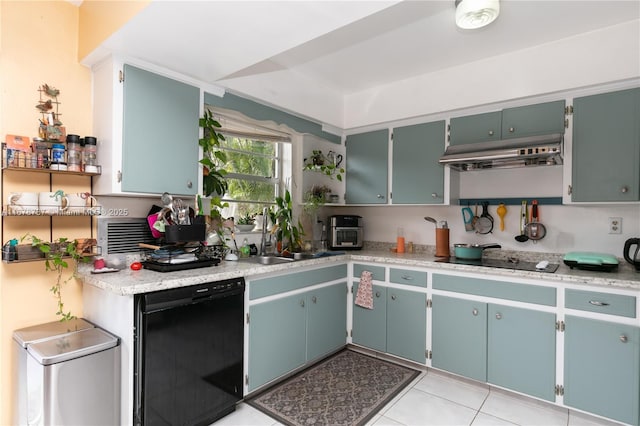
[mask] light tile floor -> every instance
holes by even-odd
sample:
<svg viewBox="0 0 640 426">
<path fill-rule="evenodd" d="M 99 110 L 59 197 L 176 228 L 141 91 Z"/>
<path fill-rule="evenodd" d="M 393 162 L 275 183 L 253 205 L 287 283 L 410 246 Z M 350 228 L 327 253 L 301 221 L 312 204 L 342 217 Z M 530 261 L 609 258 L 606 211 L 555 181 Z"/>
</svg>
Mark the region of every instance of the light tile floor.
<svg viewBox="0 0 640 426">
<path fill-rule="evenodd" d="M 436 425 L 511 426 L 515 425 L 530 426 L 613 426 L 618 424 L 577 412 L 474 382 L 465 380 L 433 370 L 429 370 L 418 377 L 397 396 L 378 412 L 366 425 L 371 426 L 421 426 Z M 249 405 L 241 403 L 233 413 L 218 421 L 214 425 L 261 426 L 270 426 L 281 425 L 277 421 Z"/>
</svg>

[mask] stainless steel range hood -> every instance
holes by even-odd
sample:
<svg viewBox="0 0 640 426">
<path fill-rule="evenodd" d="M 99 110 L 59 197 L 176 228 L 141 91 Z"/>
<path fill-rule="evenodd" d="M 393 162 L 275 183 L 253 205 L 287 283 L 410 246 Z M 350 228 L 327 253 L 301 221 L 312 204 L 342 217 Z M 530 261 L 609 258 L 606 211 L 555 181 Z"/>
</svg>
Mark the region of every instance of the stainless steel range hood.
<svg viewBox="0 0 640 426">
<path fill-rule="evenodd" d="M 468 171 L 486 169 L 557 165 L 563 164 L 563 134 L 551 134 L 549 135 L 527 137 L 449 146 L 439 160 L 441 164 L 448 165 L 452 168 L 459 171 Z"/>
</svg>

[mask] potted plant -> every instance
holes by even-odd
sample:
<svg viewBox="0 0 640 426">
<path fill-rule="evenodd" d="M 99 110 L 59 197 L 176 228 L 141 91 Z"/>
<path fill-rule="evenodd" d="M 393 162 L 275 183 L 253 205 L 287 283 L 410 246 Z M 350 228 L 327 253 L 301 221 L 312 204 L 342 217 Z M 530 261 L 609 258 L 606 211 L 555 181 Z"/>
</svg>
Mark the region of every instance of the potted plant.
<svg viewBox="0 0 640 426">
<path fill-rule="evenodd" d="M 212 113 L 207 110 L 202 118 L 199 119 L 199 126 L 203 128 L 203 136 L 199 141 L 199 145 L 203 151 L 203 158 L 199 161 L 203 166 L 203 192 L 205 196 L 216 195 L 222 196 L 228 190 L 228 183 L 225 178 L 227 171 L 223 168 L 227 161 L 226 153 L 220 149 L 220 142 L 225 140 L 224 136 L 216 131 L 221 127 L 219 122 L 215 120 Z"/>
<path fill-rule="evenodd" d="M 304 195 L 304 207 L 305 212 L 313 216 L 318 209 L 326 203 L 327 199 L 327 195 L 332 192 L 330 188 L 325 185 L 313 185 Z"/>
<path fill-rule="evenodd" d="M 80 262 L 89 262 L 90 257 L 84 255 L 78 251 L 77 242 L 69 240 L 63 237 L 59 238 L 52 242 L 45 241 L 31 234 L 27 234 L 21 238 L 21 242 L 29 238 L 33 247 L 37 247 L 44 255 L 46 271 L 52 271 L 56 273 L 55 284 L 49 289 L 56 296 L 58 309 L 56 315 L 60 316 L 60 321 L 67 321 L 77 318 L 70 312 L 65 312 L 62 296 L 62 286 L 77 276 L 77 267 Z M 73 273 L 63 280 L 63 274 L 66 269 L 70 267 L 69 258 L 73 263 Z"/>
<path fill-rule="evenodd" d="M 242 216 L 237 220 L 236 225 L 241 232 L 248 232 L 252 230 L 255 226 L 255 221 L 254 216 L 248 213 L 246 213 L 246 214 Z"/>
<path fill-rule="evenodd" d="M 323 173 L 331 178 L 335 177 L 338 181 L 342 181 L 342 175 L 345 171 L 344 169 L 334 162 L 327 162 L 325 157 L 321 150 L 313 150 L 312 155 L 308 158 L 304 158 L 304 165 L 303 170 L 308 170 L 317 171 Z"/>
<path fill-rule="evenodd" d="M 269 213 L 273 224 L 272 233 L 275 233 L 278 244 L 278 251 L 284 253 L 285 251 L 292 252 L 299 251 L 302 244 L 302 237 L 304 234 L 300 221 L 294 222 L 292 207 L 291 193 L 287 189 L 283 197 L 276 197 L 276 205 Z"/>
</svg>

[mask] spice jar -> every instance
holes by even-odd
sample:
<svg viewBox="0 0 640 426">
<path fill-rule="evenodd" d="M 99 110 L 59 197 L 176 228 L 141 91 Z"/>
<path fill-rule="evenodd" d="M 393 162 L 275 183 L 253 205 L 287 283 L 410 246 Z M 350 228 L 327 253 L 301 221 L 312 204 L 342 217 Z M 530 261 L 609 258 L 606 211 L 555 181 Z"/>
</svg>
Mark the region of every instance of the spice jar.
<svg viewBox="0 0 640 426">
<path fill-rule="evenodd" d="M 76 135 L 71 134 L 66 136 L 67 148 L 67 170 L 70 171 L 80 172 L 82 169 L 82 158 L 83 154 L 80 137 Z"/>
<path fill-rule="evenodd" d="M 35 149 L 34 154 L 36 157 L 37 168 L 48 168 L 49 164 L 49 145 L 41 138 L 33 138 Z"/>
<path fill-rule="evenodd" d="M 62 144 L 53 144 L 51 150 L 51 157 L 52 161 L 50 167 L 51 169 L 54 164 L 62 163 L 66 163 L 65 154 L 65 146 Z"/>
<path fill-rule="evenodd" d="M 97 141 L 95 137 L 90 136 L 86 136 L 84 139 L 85 146 L 84 144 L 83 159 L 84 171 L 88 173 L 98 173 L 97 160 Z"/>
</svg>

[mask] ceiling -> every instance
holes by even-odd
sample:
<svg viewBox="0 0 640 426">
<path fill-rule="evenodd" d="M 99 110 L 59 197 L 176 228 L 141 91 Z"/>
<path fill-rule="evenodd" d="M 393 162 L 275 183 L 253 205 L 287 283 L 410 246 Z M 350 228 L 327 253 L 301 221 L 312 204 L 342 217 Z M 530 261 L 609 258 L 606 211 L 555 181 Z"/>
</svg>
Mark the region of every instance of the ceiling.
<svg viewBox="0 0 640 426">
<path fill-rule="evenodd" d="M 315 84 L 342 97 L 412 77 L 527 48 L 640 18 L 640 1 L 587 0 L 557 1 L 502 0 L 500 17 L 489 26 L 478 30 L 460 30 L 454 24 L 454 0 L 437 1 L 155 1 L 103 44 L 107 50 L 140 59 L 222 87 L 234 87 L 234 82 L 258 79 L 262 85 L 269 74 L 304 76 Z M 292 78 L 291 83 L 304 80 Z"/>
</svg>

